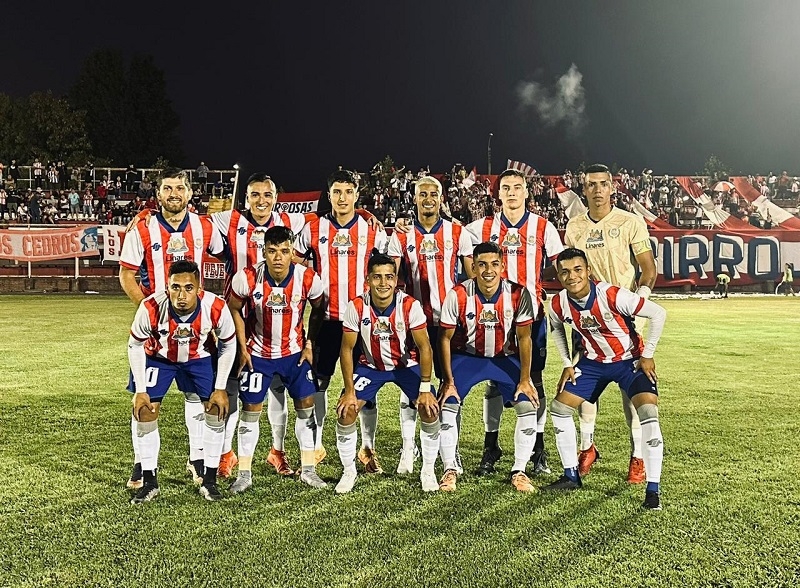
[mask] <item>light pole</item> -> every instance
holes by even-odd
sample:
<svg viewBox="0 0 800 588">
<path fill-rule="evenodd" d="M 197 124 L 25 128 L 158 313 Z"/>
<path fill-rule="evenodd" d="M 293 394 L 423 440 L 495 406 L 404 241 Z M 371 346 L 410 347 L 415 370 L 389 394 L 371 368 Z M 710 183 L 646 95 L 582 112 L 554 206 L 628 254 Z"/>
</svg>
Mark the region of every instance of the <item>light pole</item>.
<svg viewBox="0 0 800 588">
<path fill-rule="evenodd" d="M 232 202 L 234 207 L 237 203 L 238 199 L 238 186 L 240 170 L 240 167 L 238 163 L 236 163 L 232 166 L 235 171 Z"/>
<path fill-rule="evenodd" d="M 494 134 L 490 132 L 488 138 L 487 148 L 488 170 L 488 175 L 492 175 L 491 153 L 491 142 L 493 135 Z"/>
</svg>

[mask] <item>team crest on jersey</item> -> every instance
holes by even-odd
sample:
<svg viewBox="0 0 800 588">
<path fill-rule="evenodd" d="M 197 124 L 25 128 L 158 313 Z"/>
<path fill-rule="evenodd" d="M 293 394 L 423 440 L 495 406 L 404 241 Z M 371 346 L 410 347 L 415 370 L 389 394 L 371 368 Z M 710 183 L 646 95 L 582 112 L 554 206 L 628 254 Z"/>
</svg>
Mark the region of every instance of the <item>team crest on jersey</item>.
<svg viewBox="0 0 800 588">
<path fill-rule="evenodd" d="M 513 316 L 513 311 L 510 309 L 508 309 L 504 311 L 504 317 L 507 319 L 511 319 Z"/>
<path fill-rule="evenodd" d="M 600 329 L 600 325 L 597 320 L 593 315 L 583 315 L 583 313 L 580 317 L 580 328 L 590 331 L 597 331 Z"/>
<path fill-rule="evenodd" d="M 537 244 L 537 240 L 535 236 L 528 236 L 527 241 L 528 244 L 532 246 L 536 245 Z"/>
<path fill-rule="evenodd" d="M 189 249 L 185 238 L 179 234 L 175 234 L 170 237 L 167 246 L 166 253 L 172 255 L 181 254 L 189 251 Z"/>
<path fill-rule="evenodd" d="M 420 254 L 425 255 L 432 255 L 439 252 L 439 248 L 435 240 L 423 240 L 420 244 Z"/>
<path fill-rule="evenodd" d="M 607 321 L 611 321 L 613 319 L 613 315 L 610 313 L 604 313 L 603 315 L 603 319 Z"/>
<path fill-rule="evenodd" d="M 367 242 L 367 237 L 365 236 L 360 236 L 358 239 L 359 244 L 361 245 L 365 245 Z"/>
<path fill-rule="evenodd" d="M 616 228 L 613 228 L 609 229 L 608 233 L 611 238 L 615 238 L 619 237 L 620 233 L 619 229 L 615 227 Z"/>
<path fill-rule="evenodd" d="M 378 317 L 373 326 L 373 336 L 380 336 L 391 335 L 393 332 L 391 324 L 388 318 L 384 317 Z"/>
<path fill-rule="evenodd" d="M 294 294 L 291 299 L 292 303 L 295 304 L 299 303 L 301 300 L 302 299 L 300 295 L 298 294 Z"/>
<path fill-rule="evenodd" d="M 398 321 L 397 323 L 396 321 L 396 327 L 397 331 L 401 331 L 405 330 L 405 325 L 402 321 Z"/>
<path fill-rule="evenodd" d="M 196 238 L 194 241 L 194 247 L 197 248 L 202 248 L 203 244 L 203 239 L 201 238 Z"/>
<path fill-rule="evenodd" d="M 270 307 L 282 308 L 287 306 L 287 303 L 285 293 L 281 292 L 271 292 L 267 299 L 267 306 Z"/>
<path fill-rule="evenodd" d="M 602 229 L 595 229 L 590 231 L 586 241 L 586 249 L 600 248 L 604 247 L 604 242 L 603 233 Z"/>
<path fill-rule="evenodd" d="M 444 241 L 444 245 L 445 249 L 453 249 L 454 245 L 453 241 L 449 239 L 448 239 Z"/>
<path fill-rule="evenodd" d="M 195 334 L 190 323 L 182 323 L 178 324 L 173 334 L 172 339 L 176 340 L 180 344 L 186 344 L 192 339 L 196 338 Z"/>
<path fill-rule="evenodd" d="M 332 242 L 332 246 L 338 248 L 350 248 L 352 245 L 352 241 L 349 233 L 337 233 L 334 237 Z"/>
<path fill-rule="evenodd" d="M 264 245 L 264 238 L 266 230 L 260 227 L 255 229 L 251 235 L 249 240 L 260 245 Z"/>
<path fill-rule="evenodd" d="M 493 309 L 483 309 L 480 314 L 478 322 L 488 327 L 492 327 L 499 323 L 499 319 L 497 311 Z"/>
<path fill-rule="evenodd" d="M 506 233 L 505 237 L 500 246 L 508 248 L 513 248 L 520 247 L 522 243 L 520 237 L 518 233 Z"/>
</svg>

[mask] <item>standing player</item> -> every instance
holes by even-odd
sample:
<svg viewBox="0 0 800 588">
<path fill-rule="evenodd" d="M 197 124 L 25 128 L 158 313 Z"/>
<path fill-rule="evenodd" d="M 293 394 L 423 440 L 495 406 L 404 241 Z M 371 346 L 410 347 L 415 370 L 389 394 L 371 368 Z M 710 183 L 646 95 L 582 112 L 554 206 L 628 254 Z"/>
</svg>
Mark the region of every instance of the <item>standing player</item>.
<svg viewBox="0 0 800 588">
<path fill-rule="evenodd" d="M 242 415 L 239 436 L 239 474 L 230 491 L 234 493 L 243 492 L 252 485 L 252 462 L 260 431 L 259 420 L 268 385 L 277 375 L 293 399 L 297 415 L 295 430 L 301 454 L 300 480 L 317 489 L 327 486 L 315 472 L 314 445 L 315 422 L 313 412 L 315 385 L 311 368 L 313 343 L 324 315 L 322 295 L 323 291 L 320 279 L 310 268 L 292 262 L 294 234 L 288 227 L 276 226 L 268 229 L 264 235 L 263 261 L 241 270 L 234 276 L 229 304 L 233 313 L 239 345 L 240 368 L 246 368 L 241 377 Z M 303 324 L 306 301 L 312 305 L 308 337 L 305 337 Z"/>
<path fill-rule="evenodd" d="M 576 449 L 576 434 L 573 415 L 582 402 L 595 403 L 607 385 L 615 381 L 631 400 L 641 422 L 645 441 L 643 456 L 647 474 L 647 484 L 643 508 L 661 510 L 659 488 L 663 457 L 663 443 L 658 414 L 657 378 L 653 356 L 667 315 L 663 308 L 628 290 L 603 282 L 592 282 L 589 275 L 594 273 L 582 250 L 570 248 L 563 251 L 557 258 L 558 278 L 564 288 L 552 301 L 549 313 L 555 341 L 564 366 L 556 395 L 551 404 L 551 415 L 556 436 L 556 443 L 565 473 L 558 481 L 546 486 L 542 490 L 572 490 L 582 487 Z M 569 323 L 582 339 L 582 356 L 573 367 L 563 323 Z M 635 317 L 651 319 L 647 339 L 643 342 L 632 324 Z"/>
<path fill-rule="evenodd" d="M 224 422 L 228 408 L 225 380 L 236 358 L 235 326 L 231 315 L 223 299 L 200 289 L 200 272 L 196 263 L 184 259 L 170 265 L 168 289 L 149 295 L 139 306 L 131 328 L 128 351 L 132 377 L 128 388 L 133 392 L 132 437 L 142 472 L 143 483 L 130 501 L 135 504 L 149 501 L 159 494 L 157 473 L 160 438 L 158 420 L 161 402 L 174 379 L 182 392 L 197 394 L 205 407 L 201 433 L 205 467 L 199 493 L 211 502 L 222 497 L 216 485 L 217 469 L 222 447 Z M 215 377 L 211 350 L 218 347 L 217 372 Z"/>
<path fill-rule="evenodd" d="M 350 493 L 357 478 L 355 463 L 357 440 L 355 420 L 358 413 L 369 403 L 374 404 L 379 390 L 385 383 L 392 382 L 398 385 L 409 399 L 417 403 L 421 419 L 421 440 L 423 463 L 420 478 L 423 490 L 427 492 L 439 490 L 434 467 L 439 448 L 440 424 L 438 420 L 439 410 L 431 385 L 432 353 L 426 328 L 427 320 L 419 302 L 402 292 L 396 291 L 397 278 L 394 259 L 384 254 L 375 254 L 368 262 L 368 292 L 350 301 L 343 316 L 343 333 L 340 358 L 344 389 L 337 405 L 337 447 L 344 470 L 342 477 L 334 490 L 338 493 Z M 374 429 L 371 440 L 362 427 L 363 447 L 369 452 L 374 452 Z M 353 352 L 359 341 L 361 350 L 358 366 L 354 369 Z"/>
<path fill-rule="evenodd" d="M 537 433 L 533 453 L 534 473 L 549 472 L 544 442 L 544 429 L 546 422 L 546 405 L 542 374 L 546 362 L 547 328 L 544 312 L 542 279 L 555 279 L 555 268 L 544 267 L 546 259 L 554 260 L 563 248 L 558 232 L 548 220 L 527 211 L 526 205 L 528 196 L 525 174 L 509 168 L 498 177 L 499 195 L 502 205 L 501 212 L 470 224 L 466 227 L 472 235 L 473 243 L 496 242 L 502 249 L 505 266 L 503 277 L 526 287 L 534 304 L 534 322 L 531 327 L 533 348 L 530 371 L 534 386 L 538 394 Z M 495 463 L 503 454 L 498 442 L 498 432 L 504 403 L 495 386 L 489 385 L 484 401 L 484 417 L 485 429 L 484 452 L 478 472 L 480 476 L 493 472 Z"/>
<path fill-rule="evenodd" d="M 119 278 L 122 288 L 134 304 L 138 306 L 145 297 L 153 293 L 166 290 L 170 265 L 179 260 L 193 261 L 199 265 L 205 253 L 216 255 L 223 252 L 223 242 L 220 234 L 206 217 L 201 217 L 186 210 L 192 194 L 187 173 L 177 169 L 166 169 L 158 181 L 158 197 L 161 208 L 159 212 L 145 220 L 140 220 L 126 236 L 120 258 L 120 273 Z M 189 436 L 189 461 L 187 468 L 198 484 L 203 474 L 203 407 L 197 394 L 185 391 L 185 421 Z M 141 466 L 139 456 L 135 454 L 133 471 L 127 485 L 131 488 L 140 488 L 142 484 Z M 136 280 L 137 271 L 140 276 L 140 285 Z"/>
<path fill-rule="evenodd" d="M 793 289 L 793 275 L 794 271 L 793 264 L 786 262 L 781 282 L 776 286 L 775 295 L 777 295 L 782 288 L 786 297 L 791 293 L 792 297 L 796 295 Z"/>
<path fill-rule="evenodd" d="M 535 312 L 530 293 L 525 287 L 502 278 L 505 271 L 502 250 L 495 242 L 485 242 L 474 247 L 472 263 L 475 278 L 459 283 L 447 294 L 441 311 L 439 347 L 443 377 L 440 389 L 441 417 L 441 448 L 445 470 L 439 490 L 455 491 L 457 478 L 455 451 L 458 440 L 456 421 L 459 406 L 474 385 L 486 380 L 496 381 L 503 405 L 513 406 L 517 414 L 514 441 L 514 463 L 511 473 L 511 483 L 519 492 L 532 492 L 534 488 L 524 470 L 533 450 L 536 430 L 538 395 L 531 380 L 530 372 L 532 348 L 531 329 Z"/>
<path fill-rule="evenodd" d="M 388 238 L 383 230 L 371 226 L 354 212 L 358 194 L 358 184 L 351 171 L 339 170 L 328 178 L 328 197 L 332 206 L 331 212 L 306 224 L 296 241 L 296 249 L 301 256 L 310 255 L 323 284 L 325 299 L 325 317 L 317 340 L 326 342 L 314 352 L 319 387 L 314 406 L 317 428 L 315 448 L 318 463 L 327 454 L 322 444 L 322 432 L 328 405 L 327 390 L 336 365 L 342 338 L 342 320 L 349 301 L 364 293 L 368 259 L 374 250 L 384 252 Z M 364 445 L 359 452 L 359 459 L 371 473 L 382 471 L 374 453 L 374 434 L 377 423 L 377 407 L 370 401 L 359 413 Z"/>
<path fill-rule="evenodd" d="M 597 164 L 588 167 L 585 171 L 583 187 L 588 206 L 587 213 L 570 219 L 566 227 L 565 240 L 567 245 L 584 251 L 595 279 L 637 292 L 643 298 L 648 299 L 657 277 L 657 271 L 646 225 L 641 217 L 612 206 L 613 180 L 609 170 L 605 165 Z M 626 420 L 631 433 L 631 455 L 627 480 L 632 484 L 642 483 L 645 479 L 644 463 L 642 457 L 642 430 L 636 411 L 626 394 L 620 388 Z M 581 439 L 579 462 L 581 475 L 588 475 L 591 465 L 601 457 L 594 443 L 594 433 L 597 410 L 596 403 L 585 402 L 579 408 Z M 636 290 L 637 265 L 642 270 Z"/>
<path fill-rule="evenodd" d="M 458 262 L 473 249 L 468 235 L 461 226 L 440 217 L 442 190 L 440 181 L 431 176 L 424 176 L 415 182 L 415 198 L 417 210 L 417 219 L 411 232 L 395 231 L 389 241 L 388 254 L 394 259 L 399 273 L 401 262 L 405 264 L 407 285 L 412 296 L 421 303 L 426 316 L 428 336 L 433 350 L 434 369 L 437 378 L 441 379 L 438 352 L 438 328 L 442 302 L 447 294 L 455 285 L 458 273 Z M 400 421 L 403 444 L 397 473 L 412 473 L 415 456 L 416 409 L 401 389 L 400 402 Z"/>
</svg>

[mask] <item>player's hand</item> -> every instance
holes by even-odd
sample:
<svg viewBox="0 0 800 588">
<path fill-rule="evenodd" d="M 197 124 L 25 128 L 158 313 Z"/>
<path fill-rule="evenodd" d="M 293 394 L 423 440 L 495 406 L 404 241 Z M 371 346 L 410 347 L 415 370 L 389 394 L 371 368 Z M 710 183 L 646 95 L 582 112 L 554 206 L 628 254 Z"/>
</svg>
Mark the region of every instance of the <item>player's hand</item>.
<svg viewBox="0 0 800 588">
<path fill-rule="evenodd" d="M 249 353 L 246 349 L 238 348 L 238 363 L 237 376 L 240 376 L 245 367 L 247 368 L 247 371 L 254 371 L 251 355 Z"/>
<path fill-rule="evenodd" d="M 345 390 L 338 400 L 336 411 L 337 417 L 341 419 L 351 410 L 355 412 L 358 410 L 358 401 L 354 390 L 350 391 Z"/>
<path fill-rule="evenodd" d="M 310 366 L 314 365 L 313 364 L 313 348 L 306 345 L 303 349 L 301 353 L 299 361 L 297 365 L 299 366 L 304 362 L 302 361 L 307 361 Z"/>
<path fill-rule="evenodd" d="M 423 393 L 420 393 L 417 400 L 417 406 L 418 412 L 428 412 L 435 418 L 437 418 L 439 414 L 439 406 L 436 398 L 432 392 L 427 392 Z"/>
<path fill-rule="evenodd" d="M 134 394 L 132 401 L 133 406 L 132 411 L 133 417 L 136 421 L 140 421 L 140 412 L 144 407 L 152 413 L 156 413 L 156 408 L 150 400 L 149 394 L 140 392 Z"/>
<path fill-rule="evenodd" d="M 443 381 L 440 386 L 438 396 L 439 407 L 443 407 L 446 402 L 449 398 L 454 397 L 460 404 L 461 400 L 454 382 L 450 381 L 449 382 Z"/>
<path fill-rule="evenodd" d="M 130 232 L 137 225 L 139 221 L 149 219 L 151 214 L 150 209 L 146 208 L 140 212 L 135 215 L 128 224 L 125 229 L 125 233 Z"/>
<path fill-rule="evenodd" d="M 211 395 L 206 405 L 206 412 L 211 414 L 215 412 L 221 420 L 225 420 L 227 418 L 229 410 L 229 404 L 227 392 L 223 389 L 215 389 Z M 216 407 L 216 411 L 212 410 Z"/>
<path fill-rule="evenodd" d="M 638 370 L 645 374 L 652 383 L 655 384 L 657 383 L 657 377 L 654 359 L 652 358 L 640 358 L 638 365 Z"/>
<path fill-rule="evenodd" d="M 563 369 L 563 370 L 557 386 L 557 394 L 563 391 L 565 386 L 568 381 L 575 385 L 576 379 L 574 367 L 567 367 Z"/>
<path fill-rule="evenodd" d="M 382 222 L 379 221 L 377 217 L 373 215 L 367 221 L 369 227 L 377 231 L 385 231 L 385 227 Z"/>
<path fill-rule="evenodd" d="M 400 233 L 406 234 L 411 232 L 412 228 L 412 224 L 411 219 L 403 218 L 399 218 L 395 224 L 394 229 Z"/>
<path fill-rule="evenodd" d="M 539 404 L 538 393 L 533 385 L 532 381 L 529 379 L 526 381 L 520 381 L 516 389 L 514 397 L 514 402 L 519 402 L 519 397 L 523 395 L 527 397 L 534 407 L 538 408 Z"/>
</svg>

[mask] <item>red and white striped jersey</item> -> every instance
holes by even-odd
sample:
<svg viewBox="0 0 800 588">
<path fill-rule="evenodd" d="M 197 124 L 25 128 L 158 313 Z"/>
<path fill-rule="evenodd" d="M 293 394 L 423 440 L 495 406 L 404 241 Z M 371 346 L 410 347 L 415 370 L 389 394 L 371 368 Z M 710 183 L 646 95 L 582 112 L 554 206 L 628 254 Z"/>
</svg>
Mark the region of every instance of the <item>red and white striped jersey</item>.
<svg viewBox="0 0 800 588">
<path fill-rule="evenodd" d="M 200 290 L 198 294 L 198 303 L 191 315 L 179 316 L 172 307 L 167 291 L 159 291 L 145 298 L 140 304 L 131 327 L 131 334 L 136 340 L 143 341 L 146 354 L 159 357 L 175 363 L 181 363 L 210 356 L 217 351 L 214 336 L 221 341 L 228 341 L 235 337 L 235 327 L 232 316 L 224 300 L 213 293 Z"/>
<path fill-rule="evenodd" d="M 516 333 L 516 327 L 530 325 L 534 319 L 535 313 L 530 292 L 523 286 L 503 279 L 494 295 L 487 300 L 479 290 L 475 279 L 470 279 L 456 285 L 447 295 L 444 302 L 440 319 L 440 328 L 456 329 L 450 345 L 455 350 L 481 357 L 493 357 L 501 354 L 513 355 L 518 352 Z"/>
<path fill-rule="evenodd" d="M 634 316 L 645 305 L 645 299 L 630 291 L 604 282 L 591 283 L 590 293 L 584 305 L 569 298 L 565 289 L 560 292 L 551 300 L 549 316 L 553 324 L 567 323 L 582 336 L 584 355 L 588 359 L 604 363 L 608 363 L 640 357 L 644 346 L 641 338 L 634 328 Z"/>
<path fill-rule="evenodd" d="M 258 357 L 269 359 L 276 359 L 302 352 L 305 343 L 304 318 L 305 305 L 308 300 L 315 300 L 323 295 L 323 288 L 319 277 L 312 269 L 293 263 L 286 278 L 280 283 L 276 283 L 269 274 L 265 262 L 261 261 L 254 266 L 249 266 L 237 272 L 232 279 L 232 294 L 245 303 L 248 339 L 247 344 L 248 352 Z"/>
<path fill-rule="evenodd" d="M 169 270 L 170 266 L 174 261 L 183 260 L 193 261 L 201 266 L 204 252 L 215 256 L 223 251 L 223 243 L 222 236 L 207 217 L 188 212 L 180 226 L 176 229 L 170 226 L 159 212 L 140 222 L 126 235 L 120 257 L 120 265 L 132 270 L 140 270 L 140 286 L 145 296 L 167 289 Z M 201 268 L 201 287 L 203 273 Z"/>
<path fill-rule="evenodd" d="M 264 234 L 266 230 L 274 226 L 284 226 L 289 228 L 295 235 L 301 231 L 306 222 L 303 213 L 289 213 L 273 211 L 266 223 L 260 225 L 255 222 L 250 212 L 242 213 L 237 210 L 227 210 L 210 215 L 210 219 L 223 236 L 226 255 L 225 265 L 226 273 L 223 295 L 227 299 L 231 291 L 231 283 L 234 275 L 246 267 L 255 265 L 263 260 L 263 252 Z"/>
<path fill-rule="evenodd" d="M 472 250 L 471 239 L 463 227 L 441 218 L 429 233 L 417 222 L 411 233 L 401 233 L 395 231 L 389 241 L 388 253 L 391 257 L 403 259 L 409 272 L 409 286 L 411 295 L 420 302 L 430 325 L 438 325 L 443 299 L 455 284 L 458 270 L 459 257 L 469 255 Z"/>
<path fill-rule="evenodd" d="M 369 292 L 350 301 L 343 316 L 343 330 L 358 333 L 361 345 L 360 363 L 377 370 L 386 371 L 418 365 L 418 352 L 413 339 L 412 331 L 427 328 L 427 321 L 420 303 L 412 297 L 398 290 L 395 295 L 395 301 L 384 311 L 379 313 L 371 303 Z"/>
<path fill-rule="evenodd" d="M 517 224 L 512 225 L 502 212 L 470 223 L 467 228 L 472 238 L 472 248 L 479 243 L 489 241 L 498 244 L 502 249 L 506 268 L 504 277 L 527 288 L 536 304 L 537 313 L 542 300 L 541 272 L 544 266 L 545 257 L 553 260 L 564 248 L 556 229 L 549 221 L 533 213 L 526 212 Z"/>
<path fill-rule="evenodd" d="M 370 228 L 366 220 L 357 215 L 346 226 L 339 226 L 329 214 L 307 223 L 297 239 L 295 247 L 300 255 L 304 255 L 309 251 L 313 252 L 315 267 L 321 279 L 325 291 L 326 305 L 325 319 L 341 321 L 349 301 L 363 294 L 366 289 L 367 262 L 374 248 L 383 253 L 386 248 L 388 238 L 384 231 Z"/>
</svg>

